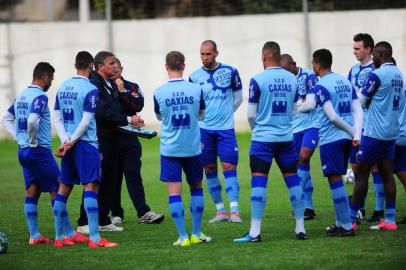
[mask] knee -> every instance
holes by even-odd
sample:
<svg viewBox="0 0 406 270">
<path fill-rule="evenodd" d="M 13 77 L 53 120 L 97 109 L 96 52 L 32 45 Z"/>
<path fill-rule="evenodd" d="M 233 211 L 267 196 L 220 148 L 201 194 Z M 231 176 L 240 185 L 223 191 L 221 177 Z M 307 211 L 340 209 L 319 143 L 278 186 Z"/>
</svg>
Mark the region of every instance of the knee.
<svg viewBox="0 0 406 270">
<path fill-rule="evenodd" d="M 234 170 L 236 169 L 236 166 L 234 164 L 228 163 L 222 163 L 222 167 L 223 171 Z"/>
<path fill-rule="evenodd" d="M 217 165 L 216 163 L 212 163 L 204 166 L 205 173 L 209 173 L 213 172 L 217 170 Z"/>
</svg>

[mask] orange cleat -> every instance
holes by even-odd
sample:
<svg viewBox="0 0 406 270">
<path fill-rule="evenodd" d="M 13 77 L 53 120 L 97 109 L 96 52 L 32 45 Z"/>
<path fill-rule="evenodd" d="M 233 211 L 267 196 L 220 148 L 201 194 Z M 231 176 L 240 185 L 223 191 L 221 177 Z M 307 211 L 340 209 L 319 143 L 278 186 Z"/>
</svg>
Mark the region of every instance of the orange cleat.
<svg viewBox="0 0 406 270">
<path fill-rule="evenodd" d="M 54 243 L 54 247 L 59 248 L 66 246 L 70 246 L 75 245 L 75 242 L 72 241 L 68 239 L 63 239 L 65 240 L 55 240 Z"/>
<path fill-rule="evenodd" d="M 89 237 L 88 237 L 84 235 L 79 232 L 77 232 L 71 237 L 66 237 L 65 235 L 65 241 L 68 240 L 74 243 L 78 243 L 89 242 Z"/>
<path fill-rule="evenodd" d="M 29 245 L 35 245 L 43 243 L 50 244 L 54 243 L 53 242 L 53 240 L 51 240 L 43 236 L 41 236 L 37 239 L 30 238 L 29 241 Z"/>
<path fill-rule="evenodd" d="M 89 248 L 94 248 L 105 247 L 109 248 L 110 247 L 114 247 L 118 246 L 118 244 L 114 242 L 110 242 L 105 238 L 101 238 L 101 240 L 100 241 L 95 243 L 90 238 L 89 241 Z"/>
<path fill-rule="evenodd" d="M 384 221 L 386 220 L 381 220 L 378 225 L 372 226 L 371 225 L 370 229 L 375 230 L 397 230 L 397 224 L 395 223 L 388 223 Z"/>
</svg>

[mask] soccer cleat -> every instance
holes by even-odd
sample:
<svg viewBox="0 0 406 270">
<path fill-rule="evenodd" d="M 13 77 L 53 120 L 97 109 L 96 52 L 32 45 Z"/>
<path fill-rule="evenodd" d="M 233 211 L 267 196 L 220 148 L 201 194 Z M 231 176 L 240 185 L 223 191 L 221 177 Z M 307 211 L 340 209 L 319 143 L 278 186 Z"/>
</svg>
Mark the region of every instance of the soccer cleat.
<svg viewBox="0 0 406 270">
<path fill-rule="evenodd" d="M 242 222 L 239 212 L 232 212 L 230 215 L 230 222 L 235 223 L 240 223 Z"/>
<path fill-rule="evenodd" d="M 209 223 L 220 222 L 229 222 L 230 220 L 228 216 L 227 217 L 227 213 L 223 212 L 218 212 L 220 213 L 217 213 L 215 217 L 213 219 L 209 220 Z"/>
<path fill-rule="evenodd" d="M 77 230 L 76 231 L 82 234 L 90 235 L 89 234 L 89 227 L 88 225 L 84 225 L 82 226 L 78 226 Z"/>
<path fill-rule="evenodd" d="M 326 235 L 328 236 L 332 236 L 332 234 L 338 229 L 338 225 L 337 227 L 334 223 L 333 225 L 331 225 L 327 227 L 326 228 Z"/>
<path fill-rule="evenodd" d="M 29 241 L 29 245 L 35 245 L 43 243 L 50 244 L 54 243 L 53 242 L 53 240 L 51 240 L 43 236 L 41 236 L 37 239 L 30 238 Z"/>
<path fill-rule="evenodd" d="M 59 248 L 66 246 L 70 246 L 75 245 L 75 242 L 72 241 L 68 239 L 63 239 L 65 240 L 55 240 L 54 243 L 54 247 Z"/>
<path fill-rule="evenodd" d="M 395 223 L 388 223 L 384 221 L 386 220 L 381 220 L 378 225 L 372 226 L 371 225 L 370 229 L 375 230 L 397 230 L 397 224 Z"/>
<path fill-rule="evenodd" d="M 360 209 L 357 213 L 356 224 L 359 225 L 363 222 L 367 221 L 366 220 L 366 216 L 365 209 Z"/>
<path fill-rule="evenodd" d="M 138 220 L 140 224 L 157 224 L 161 223 L 164 219 L 164 215 L 160 213 L 156 213 L 152 211 L 150 211 L 146 213 L 141 217 Z"/>
<path fill-rule="evenodd" d="M 111 248 L 109 247 L 114 247 L 118 246 L 118 244 L 114 242 L 110 242 L 105 238 L 101 238 L 99 242 L 93 242 L 90 238 L 89 241 L 89 245 L 88 243 L 89 248 L 95 248 L 104 247 Z"/>
<path fill-rule="evenodd" d="M 296 234 L 297 241 L 298 240 L 307 240 L 308 238 L 306 234 L 307 233 L 302 232 L 300 232 Z"/>
<path fill-rule="evenodd" d="M 314 210 L 309 208 L 306 208 L 304 212 L 304 220 L 310 220 L 314 219 L 316 215 Z"/>
<path fill-rule="evenodd" d="M 240 243 L 257 242 L 261 242 L 262 240 L 260 235 L 259 235 L 255 237 L 252 237 L 248 234 L 250 233 L 247 233 L 240 238 L 234 239 L 233 242 L 236 243 Z"/>
<path fill-rule="evenodd" d="M 359 226 L 355 223 L 352 223 L 352 228 L 355 232 L 357 230 L 357 226 Z"/>
<path fill-rule="evenodd" d="M 355 232 L 354 231 L 352 228 L 348 230 L 347 230 L 342 227 L 336 227 L 336 229 L 332 232 L 330 236 L 335 237 L 340 237 L 355 236 Z"/>
<path fill-rule="evenodd" d="M 124 229 L 125 228 L 116 226 L 113 224 L 107 224 L 109 225 L 99 226 L 99 231 L 102 232 L 120 232 L 124 230 Z"/>
<path fill-rule="evenodd" d="M 188 237 L 182 240 L 180 240 L 180 237 L 177 241 L 173 243 L 173 246 L 177 246 L 184 247 L 191 246 L 191 242 L 189 238 Z"/>
<path fill-rule="evenodd" d="M 191 244 L 198 244 L 207 243 L 211 241 L 212 239 L 211 237 L 207 236 L 203 233 L 201 233 L 200 236 L 192 235 L 190 240 Z"/>
<path fill-rule="evenodd" d="M 80 243 L 87 242 L 89 241 L 89 237 L 88 237 L 84 235 L 79 232 L 77 232 L 71 237 L 66 237 L 65 235 L 65 241 L 67 240 L 72 242 L 75 243 Z"/>
<path fill-rule="evenodd" d="M 123 221 L 123 220 L 124 219 L 119 216 L 115 216 L 111 218 L 112 225 L 113 224 L 117 226 L 118 225 L 122 225 Z"/>
<path fill-rule="evenodd" d="M 383 218 L 384 220 L 384 211 L 382 210 L 379 211 L 375 210 L 372 215 L 367 221 L 368 222 L 380 222 Z"/>
</svg>

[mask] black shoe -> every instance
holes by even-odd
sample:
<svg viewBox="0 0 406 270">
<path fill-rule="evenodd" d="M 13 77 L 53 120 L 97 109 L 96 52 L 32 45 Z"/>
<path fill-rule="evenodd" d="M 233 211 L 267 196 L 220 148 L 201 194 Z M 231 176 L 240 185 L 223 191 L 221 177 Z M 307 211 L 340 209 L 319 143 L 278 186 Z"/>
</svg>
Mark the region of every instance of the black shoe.
<svg viewBox="0 0 406 270">
<path fill-rule="evenodd" d="M 363 222 L 367 221 L 366 220 L 366 216 L 365 209 L 359 209 L 358 214 L 357 212 L 356 224 L 359 225 Z"/>
<path fill-rule="evenodd" d="M 372 215 L 367 221 L 368 222 L 378 222 L 383 219 L 384 219 L 384 212 L 383 210 L 377 211 L 375 210 Z"/>
<path fill-rule="evenodd" d="M 306 208 L 304 212 L 304 220 L 310 220 L 314 219 L 314 218 L 316 215 L 314 210 L 309 208 Z"/>
<path fill-rule="evenodd" d="M 296 233 L 296 238 L 299 240 L 307 240 L 308 238 L 306 234 L 302 232 L 301 232 L 297 234 Z"/>
<path fill-rule="evenodd" d="M 397 223 L 402 224 L 406 224 L 406 217 L 404 218 L 400 221 Z"/>
<path fill-rule="evenodd" d="M 355 236 L 355 233 L 353 229 L 347 230 L 342 227 L 338 227 L 332 234 L 331 236 L 334 237 L 340 237 Z"/>
<path fill-rule="evenodd" d="M 140 224 L 157 224 L 161 223 L 164 219 L 164 215 L 160 213 L 156 213 L 152 211 L 150 211 L 146 213 L 141 217 L 138 220 Z"/>
<path fill-rule="evenodd" d="M 332 234 L 340 227 L 338 227 L 334 224 L 329 226 L 326 228 L 326 236 L 332 236 Z"/>
</svg>

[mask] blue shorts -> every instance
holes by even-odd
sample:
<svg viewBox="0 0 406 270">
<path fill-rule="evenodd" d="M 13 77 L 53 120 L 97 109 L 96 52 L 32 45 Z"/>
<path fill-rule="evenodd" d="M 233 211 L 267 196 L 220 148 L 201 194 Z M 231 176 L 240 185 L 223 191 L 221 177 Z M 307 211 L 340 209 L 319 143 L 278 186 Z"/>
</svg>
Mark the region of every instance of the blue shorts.
<svg viewBox="0 0 406 270">
<path fill-rule="evenodd" d="M 357 162 L 357 154 L 359 150 L 359 146 L 355 147 L 353 146 L 350 153 L 349 162 L 352 164 L 356 164 Z"/>
<path fill-rule="evenodd" d="M 217 156 L 219 156 L 221 162 L 229 163 L 234 165 L 238 165 L 238 147 L 235 133 L 234 129 L 224 130 L 209 130 L 201 128 L 202 156 L 202 160 L 203 166 L 214 163 L 217 163 Z"/>
<path fill-rule="evenodd" d="M 203 175 L 203 168 L 201 160 L 201 155 L 198 155 L 190 157 L 169 157 L 161 155 L 160 161 L 161 163 L 161 169 L 160 180 L 166 182 L 182 182 L 182 168 L 186 176 L 186 179 L 189 184 L 193 184 L 202 181 Z"/>
<path fill-rule="evenodd" d="M 326 177 L 330 175 L 342 175 L 346 174 L 348 163 L 349 156 L 352 148 L 352 141 L 348 139 L 344 139 L 336 141 L 326 144 L 320 146 L 320 156 L 323 174 Z"/>
<path fill-rule="evenodd" d="M 316 148 L 318 144 L 319 140 L 319 129 L 317 128 L 310 128 L 293 134 L 294 138 L 293 143 L 296 149 L 297 153 L 300 153 L 300 149 L 303 147 L 312 149 L 314 151 Z"/>
<path fill-rule="evenodd" d="M 398 145 L 396 145 L 395 155 L 394 166 L 394 172 L 406 172 L 406 146 Z"/>
<path fill-rule="evenodd" d="M 78 141 L 71 150 L 68 151 L 62 159 L 61 164 L 61 183 L 69 185 L 77 184 L 81 184 L 83 185 L 95 181 L 100 182 L 101 176 L 101 167 L 100 154 L 97 148 L 87 142 L 83 141 Z"/>
<path fill-rule="evenodd" d="M 395 157 L 395 140 L 387 141 L 377 139 L 366 136 L 362 136 L 361 141 L 361 145 L 357 154 L 357 161 L 362 161 L 371 164 L 376 164 L 381 160 L 386 159 L 393 160 Z"/>
<path fill-rule="evenodd" d="M 51 149 L 39 146 L 35 148 L 26 147 L 18 150 L 18 158 L 23 170 L 23 172 L 25 183 L 26 190 L 31 184 L 35 184 L 39 186 L 41 192 L 50 192 L 57 191 L 59 186 L 58 179 L 60 176 L 60 171 L 58 166 L 53 156 Z"/>
<path fill-rule="evenodd" d="M 292 141 L 284 142 L 264 142 L 252 141 L 249 153 L 250 155 L 250 162 L 251 172 L 258 172 L 268 174 L 274 157 L 282 173 L 297 173 L 297 157 L 298 155 L 296 151 Z"/>
</svg>

